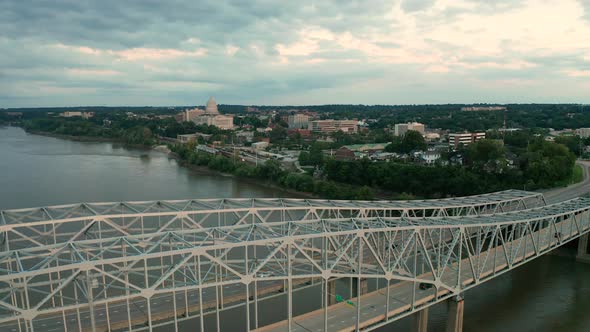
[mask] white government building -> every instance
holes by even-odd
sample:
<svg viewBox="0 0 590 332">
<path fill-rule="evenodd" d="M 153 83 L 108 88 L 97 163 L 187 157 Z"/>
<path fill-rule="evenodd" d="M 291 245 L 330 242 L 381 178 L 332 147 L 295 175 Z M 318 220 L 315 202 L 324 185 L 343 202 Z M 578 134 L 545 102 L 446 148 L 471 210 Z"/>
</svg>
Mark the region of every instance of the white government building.
<svg viewBox="0 0 590 332">
<path fill-rule="evenodd" d="M 197 124 L 202 125 L 211 125 L 219 128 L 225 130 L 229 130 L 233 129 L 233 116 L 229 115 L 221 115 L 218 110 L 217 104 L 214 98 L 211 96 L 207 102 L 205 110 L 197 108 L 188 110 L 185 110 L 181 116 L 181 121 L 191 121 Z"/>
</svg>

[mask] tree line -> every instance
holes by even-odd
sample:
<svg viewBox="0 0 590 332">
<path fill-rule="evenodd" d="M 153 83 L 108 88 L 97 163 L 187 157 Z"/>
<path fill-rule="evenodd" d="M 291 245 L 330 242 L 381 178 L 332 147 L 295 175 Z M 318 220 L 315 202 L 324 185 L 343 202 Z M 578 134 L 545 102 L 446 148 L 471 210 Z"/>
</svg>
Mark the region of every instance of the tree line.
<svg viewBox="0 0 590 332">
<path fill-rule="evenodd" d="M 282 169 L 278 161 L 274 160 L 268 160 L 264 163 L 258 166 L 235 160 L 219 155 L 215 155 L 194 150 L 195 144 L 177 144 L 171 146 L 171 150 L 178 155 L 179 158 L 190 165 L 204 166 L 217 171 L 234 174 L 239 177 L 258 179 L 270 183 L 278 185 L 284 188 L 304 192 L 311 193 L 324 198 L 335 199 L 346 199 L 369 200 L 374 198 L 374 193 L 368 186 L 360 185 L 353 185 L 338 183 L 334 181 L 321 179 L 315 179 L 312 175 L 290 172 Z"/>
</svg>

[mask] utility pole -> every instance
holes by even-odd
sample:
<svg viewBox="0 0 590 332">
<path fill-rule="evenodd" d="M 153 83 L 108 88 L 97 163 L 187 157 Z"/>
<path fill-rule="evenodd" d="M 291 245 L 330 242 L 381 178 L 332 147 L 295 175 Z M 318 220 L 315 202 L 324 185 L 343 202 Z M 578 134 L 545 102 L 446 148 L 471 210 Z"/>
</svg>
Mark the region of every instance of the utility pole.
<svg viewBox="0 0 590 332">
<path fill-rule="evenodd" d="M 504 140 L 505 142 L 506 126 L 506 118 L 507 108 L 504 109 L 503 120 L 503 130 L 502 137 L 503 143 L 505 143 Z"/>
</svg>

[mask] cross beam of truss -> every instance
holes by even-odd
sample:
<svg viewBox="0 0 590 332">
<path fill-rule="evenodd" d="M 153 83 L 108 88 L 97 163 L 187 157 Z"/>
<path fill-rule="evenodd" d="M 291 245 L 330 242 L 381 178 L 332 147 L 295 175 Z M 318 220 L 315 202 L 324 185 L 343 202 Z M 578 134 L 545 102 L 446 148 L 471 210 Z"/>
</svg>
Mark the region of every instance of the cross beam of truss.
<svg viewBox="0 0 590 332">
<path fill-rule="evenodd" d="M 86 203 L 26 209 L 0 211 L 0 245 L 4 251 L 97 238 L 109 238 L 125 236 L 132 234 L 147 234 L 170 231 L 248 224 L 338 218 L 401 217 L 415 218 L 420 217 L 471 216 L 486 215 L 537 207 L 545 205 L 544 197 L 538 193 L 514 190 L 508 190 L 495 193 L 473 196 L 433 200 L 401 201 L 361 201 L 290 199 L 215 199 L 105 203 Z"/>
<path fill-rule="evenodd" d="M 55 317 L 67 323 L 71 315 L 87 312 L 93 319 L 85 321 L 78 319 L 78 330 L 101 324 L 100 319 L 94 316 L 97 311 L 109 314 L 117 305 L 148 303 L 146 322 L 178 316 L 176 309 L 166 315 L 159 304 L 166 299 L 186 308 L 197 306 L 200 311 L 220 305 L 219 288 L 230 286 L 241 290 L 231 296 L 245 300 L 249 299 L 253 287 L 284 285 L 299 280 L 321 279 L 325 281 L 339 277 L 380 278 L 390 283 L 429 283 L 435 285 L 436 293 L 427 301 L 435 302 L 450 294 L 459 294 L 465 290 L 513 268 L 589 231 L 590 199 L 580 198 L 556 204 L 530 209 L 485 215 L 409 217 L 370 216 L 339 218 L 312 218 L 295 221 L 255 222 L 207 226 L 144 234 L 91 238 L 6 250 L 0 254 L 0 324 L 33 326 L 40 320 Z M 117 321 L 113 316 L 103 324 L 131 324 L 134 315 L 129 311 Z M 411 311 L 423 303 L 414 295 Z"/>
</svg>

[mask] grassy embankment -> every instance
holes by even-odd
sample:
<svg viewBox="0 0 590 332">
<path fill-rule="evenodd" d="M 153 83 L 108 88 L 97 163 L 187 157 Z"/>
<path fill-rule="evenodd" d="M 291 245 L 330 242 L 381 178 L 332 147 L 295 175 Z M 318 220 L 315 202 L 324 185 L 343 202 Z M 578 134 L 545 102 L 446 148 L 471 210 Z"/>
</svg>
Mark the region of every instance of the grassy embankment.
<svg viewBox="0 0 590 332">
<path fill-rule="evenodd" d="M 584 177 L 584 175 L 583 170 L 581 165 L 575 164 L 573 170 L 571 179 L 569 184 L 574 184 L 583 181 Z"/>
</svg>

